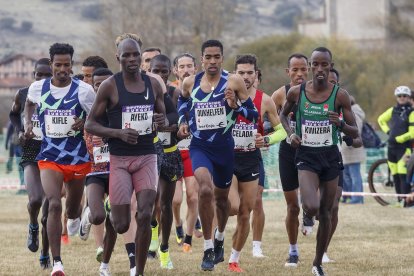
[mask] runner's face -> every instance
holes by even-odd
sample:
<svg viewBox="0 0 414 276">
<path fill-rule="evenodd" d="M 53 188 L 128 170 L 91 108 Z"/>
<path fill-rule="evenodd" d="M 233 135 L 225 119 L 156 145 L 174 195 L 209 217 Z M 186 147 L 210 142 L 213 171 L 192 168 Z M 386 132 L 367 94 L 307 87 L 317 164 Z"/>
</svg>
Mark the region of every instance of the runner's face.
<svg viewBox="0 0 414 276">
<path fill-rule="evenodd" d="M 177 77 L 180 81 L 181 81 L 185 80 L 183 79 L 190 76 L 195 75 L 195 67 L 192 58 L 185 56 L 178 59 L 176 68 L 175 69 Z"/>
<path fill-rule="evenodd" d="M 236 74 L 240 75 L 243 79 L 247 89 L 250 89 L 253 85 L 254 84 L 256 79 L 256 75 L 257 75 L 253 64 L 238 64 L 236 68 Z"/>
<path fill-rule="evenodd" d="M 210 75 L 215 75 L 219 73 L 220 72 L 223 61 L 223 56 L 219 47 L 206 47 L 204 51 L 201 60 L 204 70 Z"/>
<path fill-rule="evenodd" d="M 109 78 L 110 76 L 111 75 L 107 75 L 105 76 L 94 76 L 93 79 L 93 87 L 95 92 L 97 92 L 99 87 L 103 81 Z"/>
<path fill-rule="evenodd" d="M 71 74 L 72 68 L 72 60 L 70 54 L 57 54 L 53 56 L 53 60 L 51 65 L 52 67 L 53 74 L 53 78 L 60 82 L 67 82 L 69 79 Z"/>
<path fill-rule="evenodd" d="M 129 73 L 138 73 L 141 60 L 140 48 L 137 42 L 134 41 L 129 39 L 122 42 L 121 43 L 118 47 L 118 52 L 117 57 L 120 63 L 122 71 Z"/>
<path fill-rule="evenodd" d="M 156 61 L 158 62 L 154 62 L 152 67 L 150 68 L 150 72 L 158 75 L 162 78 L 165 84 L 167 84 L 168 78 L 171 72 L 170 68 L 168 66 L 165 62 L 160 62 Z"/>
<path fill-rule="evenodd" d="M 36 81 L 47 78 L 52 77 L 52 71 L 50 66 L 49 65 L 41 64 L 39 65 L 37 65 L 34 72 L 34 77 Z"/>
<path fill-rule="evenodd" d="M 298 58 L 294 57 L 290 60 L 289 64 L 289 68 L 286 69 L 286 70 L 291 81 L 294 85 L 298 85 L 302 83 L 307 80 L 308 74 L 308 67 L 307 62 L 305 58 Z"/>
<path fill-rule="evenodd" d="M 328 80 L 329 73 L 332 66 L 331 58 L 328 52 L 324 52 L 314 51 L 311 56 L 310 63 L 311 68 L 314 82 L 317 82 L 321 84 L 327 82 Z"/>
<path fill-rule="evenodd" d="M 82 66 L 81 69 L 83 76 L 84 76 L 83 81 L 91 85 L 93 85 L 92 78 L 93 71 L 95 70 L 95 67 L 91 66 Z"/>
<path fill-rule="evenodd" d="M 142 58 L 141 69 L 145 71 L 148 71 L 150 68 L 150 62 L 154 56 L 155 57 L 156 55 L 160 55 L 160 52 L 158 51 L 153 51 L 151 52 L 145 52 L 142 54 Z"/>
<path fill-rule="evenodd" d="M 329 82 L 335 85 L 338 84 L 338 80 L 337 76 L 335 72 L 330 71 L 329 73 L 328 82 Z"/>
</svg>

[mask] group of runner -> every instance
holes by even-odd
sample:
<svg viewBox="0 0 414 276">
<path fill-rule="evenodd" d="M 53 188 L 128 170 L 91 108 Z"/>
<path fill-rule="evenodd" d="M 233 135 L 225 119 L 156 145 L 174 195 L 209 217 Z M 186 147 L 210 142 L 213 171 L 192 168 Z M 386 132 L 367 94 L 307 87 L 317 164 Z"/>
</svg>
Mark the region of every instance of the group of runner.
<svg viewBox="0 0 414 276">
<path fill-rule="evenodd" d="M 262 200 L 265 173 L 260 148 L 280 142 L 279 169 L 287 206 L 286 225 L 290 246 L 286 267 L 296 267 L 299 261 L 298 236 L 300 203 L 298 195 L 300 189 L 303 218 L 302 232 L 305 236 L 311 234 L 315 216 L 319 219 L 316 253 L 312 269 L 313 275 L 324 275 L 321 263 L 330 261 L 325 253 L 336 227 L 342 165 L 338 144 L 342 139 L 350 146 L 360 146 L 358 133 L 347 92 L 338 86 L 339 73 L 333 68 L 331 51 L 323 47 L 315 48 L 309 60 L 304 54 L 294 54 L 288 58 L 287 73 L 291 82 L 275 91 L 271 97 L 257 89 L 260 79 L 256 56 L 249 54 L 237 56 L 232 74 L 223 69 L 223 44 L 217 40 L 206 40 L 201 47 L 201 72 L 196 73 L 197 64 L 193 55 L 184 52 L 172 61 L 157 48 L 142 49 L 142 42 L 136 34 L 125 33 L 115 40 L 120 71 L 113 75 L 103 58 L 93 56 L 86 59 L 82 67 L 83 81 L 73 76 L 72 69 L 74 50 L 70 44 L 55 43 L 49 48 L 50 59 L 41 59 L 36 63 L 34 73 L 36 81 L 27 88 L 17 92 L 10 116 L 20 134 L 23 147 L 22 164 L 29 196 L 28 210 L 30 219 L 27 248 L 35 253 L 39 246 L 38 214 L 42 205 L 42 247 L 40 261 L 42 268 L 53 267 L 51 276 L 65 275 L 61 257 L 62 211 L 62 194 L 66 197 L 67 234 L 86 240 L 93 224 L 100 275 L 110 275 L 109 263 L 118 233 L 122 234 L 130 263 L 130 275 L 143 275 L 147 259 L 159 256 L 161 269 L 174 269 L 168 243 L 174 219 L 177 242 L 187 254 L 192 252 L 192 236 L 204 237 L 204 253 L 201 264 L 201 270 L 210 271 L 224 259 L 224 240 L 226 224 L 230 215 L 238 215 L 228 265 L 228 271 L 240 272 L 240 254 L 248 238 L 252 213 L 253 257 L 264 257 L 261 246 L 265 218 Z M 187 209 L 185 233 L 180 213 L 184 183 L 186 187 Z M 265 136 L 264 117 L 270 122 L 272 133 Z M 172 71 L 177 81 L 168 81 Z M 310 66 L 312 80 L 306 81 Z M 86 186 L 85 200 L 81 200 Z M 52 265 L 49 256 L 50 246 Z"/>
</svg>

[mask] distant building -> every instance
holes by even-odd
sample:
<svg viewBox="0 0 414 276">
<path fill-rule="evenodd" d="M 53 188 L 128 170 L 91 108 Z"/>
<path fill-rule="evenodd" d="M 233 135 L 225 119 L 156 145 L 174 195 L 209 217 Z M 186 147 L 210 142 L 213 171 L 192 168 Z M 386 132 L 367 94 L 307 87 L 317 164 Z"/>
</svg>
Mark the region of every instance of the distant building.
<svg viewBox="0 0 414 276">
<path fill-rule="evenodd" d="M 387 33 L 386 22 L 390 12 L 391 0 L 325 0 L 320 10 L 315 12 L 320 14 L 320 18 L 307 20 L 301 20 L 298 24 L 298 30 L 301 34 L 312 37 L 328 37 L 335 36 L 341 38 L 347 39 L 354 42 L 358 45 L 371 46 L 380 46 L 384 45 L 387 38 Z"/>
<path fill-rule="evenodd" d="M 17 54 L 5 58 L 2 60 L 0 60 L 0 94 L 13 94 L 19 89 L 26 86 L 30 85 L 33 80 L 33 71 L 34 65 L 37 59 L 36 58 L 21 54 Z"/>
</svg>

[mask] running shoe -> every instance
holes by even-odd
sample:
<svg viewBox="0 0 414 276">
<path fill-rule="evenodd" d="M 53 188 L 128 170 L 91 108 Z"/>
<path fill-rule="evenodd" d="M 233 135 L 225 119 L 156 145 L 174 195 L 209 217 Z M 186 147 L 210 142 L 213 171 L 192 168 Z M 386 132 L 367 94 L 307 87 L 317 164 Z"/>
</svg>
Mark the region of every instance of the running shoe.
<svg viewBox="0 0 414 276">
<path fill-rule="evenodd" d="M 176 227 L 176 240 L 178 245 L 181 246 L 183 243 L 184 236 L 184 232 L 182 224 L 182 220 L 181 223 L 181 225 Z"/>
<path fill-rule="evenodd" d="M 313 217 L 308 217 L 303 211 L 303 218 L 302 231 L 303 235 L 308 236 L 310 236 L 313 231 L 314 221 Z"/>
<path fill-rule="evenodd" d="M 102 276 L 111 276 L 110 270 L 108 265 L 106 268 L 104 268 L 100 267 L 99 271 L 99 275 Z"/>
<path fill-rule="evenodd" d="M 37 252 L 37 251 L 39 247 L 39 228 L 38 224 L 35 228 L 32 224 L 29 224 L 29 228 L 27 241 L 27 245 L 28 249 L 32 252 Z"/>
<path fill-rule="evenodd" d="M 158 229 L 159 225 L 155 226 L 156 227 L 151 226 L 152 235 L 151 237 L 151 241 L 149 249 L 149 251 L 154 252 L 156 252 L 159 246 L 159 241 L 158 232 L 159 234 Z"/>
<path fill-rule="evenodd" d="M 80 218 L 75 218 L 77 219 L 68 219 L 67 222 L 67 231 L 69 236 L 74 236 L 79 232 L 80 222 Z"/>
<path fill-rule="evenodd" d="M 166 252 L 162 252 L 159 247 L 158 252 L 160 260 L 160 267 L 163 269 L 173 269 L 173 265 L 170 256 L 168 249 Z"/>
<path fill-rule="evenodd" d="M 262 248 L 260 247 L 253 247 L 252 253 L 253 257 L 258 258 L 264 258 L 267 256 L 263 255 Z"/>
<path fill-rule="evenodd" d="M 194 235 L 198 238 L 204 237 L 203 236 L 203 234 L 201 222 L 199 218 L 197 218 L 195 225 Z"/>
<path fill-rule="evenodd" d="M 66 234 L 62 234 L 61 237 L 61 241 L 64 245 L 68 245 L 70 243 L 69 238 L 70 237 Z"/>
<path fill-rule="evenodd" d="M 184 243 L 183 244 L 183 252 L 186 253 L 191 253 L 192 251 L 192 246 L 190 244 Z"/>
<path fill-rule="evenodd" d="M 239 266 L 240 265 L 236 262 L 231 262 L 233 263 L 229 263 L 228 266 L 228 271 L 233 272 L 241 273 L 244 272 Z"/>
<path fill-rule="evenodd" d="M 97 248 L 96 255 L 96 260 L 100 263 L 102 262 L 103 258 L 104 249 L 100 246 Z"/>
<path fill-rule="evenodd" d="M 53 269 L 51 273 L 51 276 L 65 276 L 65 275 L 62 262 L 56 261 L 58 262 L 54 262 Z"/>
<path fill-rule="evenodd" d="M 216 239 L 214 239 L 214 251 L 215 255 L 214 264 L 218 264 L 219 262 L 223 262 L 224 260 L 224 238 L 223 241 L 220 241 Z M 217 227 L 216 230 L 214 231 L 217 231 Z"/>
<path fill-rule="evenodd" d="M 155 251 L 148 251 L 148 253 L 147 258 L 150 259 L 156 259 L 157 256 Z"/>
<path fill-rule="evenodd" d="M 134 268 L 130 268 L 130 276 L 135 276 L 136 274 L 136 266 L 132 267 Z"/>
<path fill-rule="evenodd" d="M 326 252 L 325 252 L 322 259 L 322 263 L 330 263 L 335 262 L 335 261 L 329 258 Z"/>
<path fill-rule="evenodd" d="M 89 218 L 90 210 L 89 206 L 86 206 L 83 212 L 81 219 L 79 230 L 79 238 L 85 241 L 88 239 L 91 227 L 92 224 L 90 223 Z"/>
<path fill-rule="evenodd" d="M 204 251 L 204 254 L 201 265 L 201 269 L 204 271 L 213 271 L 214 269 L 214 261 L 215 257 L 214 250 L 211 248 Z"/>
<path fill-rule="evenodd" d="M 49 255 L 43 255 L 43 252 L 41 252 L 39 260 L 40 264 L 40 267 L 45 270 L 45 269 L 49 269 L 51 266 L 51 264 Z"/>
<path fill-rule="evenodd" d="M 321 265 L 317 265 L 319 266 L 313 266 L 312 270 L 312 274 L 316 276 L 325 276 L 325 274 Z"/>
<path fill-rule="evenodd" d="M 286 267 L 296 268 L 298 266 L 299 256 L 295 255 L 289 255 L 285 264 L 285 268 Z"/>
</svg>

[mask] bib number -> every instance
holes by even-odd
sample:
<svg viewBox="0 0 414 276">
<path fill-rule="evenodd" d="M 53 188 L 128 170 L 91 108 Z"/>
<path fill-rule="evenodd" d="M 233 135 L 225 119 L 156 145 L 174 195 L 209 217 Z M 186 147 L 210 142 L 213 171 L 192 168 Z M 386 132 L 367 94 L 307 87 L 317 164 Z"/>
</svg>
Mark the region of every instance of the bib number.
<svg viewBox="0 0 414 276">
<path fill-rule="evenodd" d="M 139 105 L 135 106 L 122 106 L 122 129 L 130 128 L 136 130 L 139 135 L 147 135 L 153 132 L 152 124 L 153 120 L 153 105 Z"/>
<path fill-rule="evenodd" d="M 76 131 L 72 129 L 72 126 L 75 122 L 74 118 L 75 114 L 75 110 L 55 110 L 45 109 L 45 132 L 47 137 L 52 138 L 65 138 L 77 135 L 76 134 Z"/>
<path fill-rule="evenodd" d="M 158 135 L 157 135 L 161 142 L 163 146 L 167 146 L 171 145 L 171 132 L 158 132 Z"/>
<path fill-rule="evenodd" d="M 93 149 L 94 163 L 96 164 L 109 162 L 110 159 L 109 148 L 108 144 L 105 144 L 101 146 L 94 146 Z"/>
<path fill-rule="evenodd" d="M 254 150 L 256 146 L 255 143 L 255 137 L 257 132 L 257 128 L 254 124 L 250 123 L 251 124 L 241 123 L 236 123 L 232 131 L 232 135 L 234 140 L 235 145 L 235 149 L 238 150 L 247 151 Z"/>
<path fill-rule="evenodd" d="M 332 126 L 328 120 L 320 121 L 314 121 L 302 120 L 302 145 L 312 147 L 324 147 L 333 145 L 332 134 Z"/>
<path fill-rule="evenodd" d="M 210 130 L 224 128 L 227 126 L 226 110 L 225 109 L 224 102 L 208 102 L 204 103 L 195 103 L 195 115 L 197 130 Z"/>
</svg>

